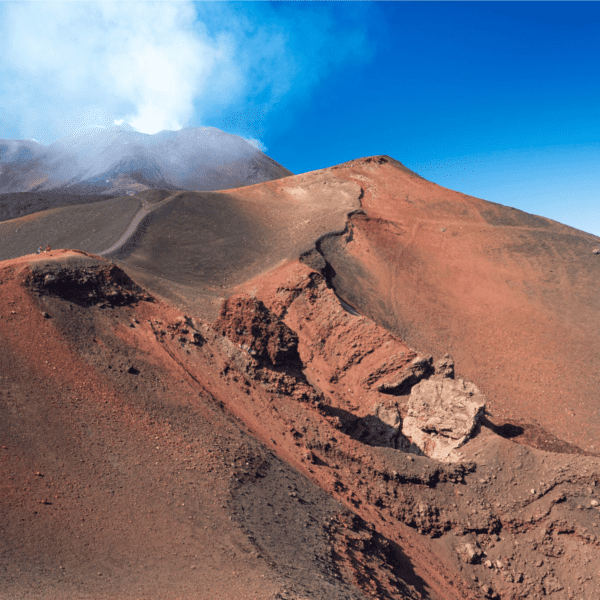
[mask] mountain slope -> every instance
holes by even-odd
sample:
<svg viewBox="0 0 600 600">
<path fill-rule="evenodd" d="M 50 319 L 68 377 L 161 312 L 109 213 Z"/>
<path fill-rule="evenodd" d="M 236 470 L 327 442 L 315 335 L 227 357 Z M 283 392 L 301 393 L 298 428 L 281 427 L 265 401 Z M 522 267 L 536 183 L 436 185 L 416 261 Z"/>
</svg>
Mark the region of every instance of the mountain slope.
<svg viewBox="0 0 600 600">
<path fill-rule="evenodd" d="M 384 155 L 226 192 L 145 191 L 134 197 L 54 210 L 0 223 L 0 308 L 1 372 L 0 535 L 0 598 L 159 598 L 353 599 L 597 598 L 600 458 L 595 447 L 598 347 L 596 238 L 559 224 L 448 190 L 424 180 Z M 52 231 L 54 249 L 76 239 L 80 249 L 26 254 L 40 231 Z M 95 255 L 114 245 L 123 242 L 103 258 Z"/>
</svg>

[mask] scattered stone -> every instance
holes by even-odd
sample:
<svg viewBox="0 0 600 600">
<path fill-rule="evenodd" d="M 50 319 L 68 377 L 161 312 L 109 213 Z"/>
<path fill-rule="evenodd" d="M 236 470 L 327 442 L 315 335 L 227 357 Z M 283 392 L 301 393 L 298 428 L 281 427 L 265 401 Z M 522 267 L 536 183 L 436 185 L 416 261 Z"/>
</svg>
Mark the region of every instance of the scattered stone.
<svg viewBox="0 0 600 600">
<path fill-rule="evenodd" d="M 47 312 L 43 311 L 41 313 L 42 317 L 47 319 L 51 317 L 50 316 Z"/>
<path fill-rule="evenodd" d="M 462 561 L 468 564 L 475 564 L 479 563 L 483 555 L 482 551 L 476 542 L 461 544 L 457 549 L 457 552 Z"/>
<path fill-rule="evenodd" d="M 596 248 L 595 249 L 594 248 L 592 252 L 595 256 L 596 255 L 600 254 L 600 248 Z"/>
<path fill-rule="evenodd" d="M 549 574 L 544 580 L 544 587 L 547 594 L 553 594 L 564 589 L 562 583 L 555 577 Z"/>
<path fill-rule="evenodd" d="M 600 504 L 599 503 L 597 500 L 593 499 L 590 503 L 592 507 L 596 507 Z"/>
</svg>

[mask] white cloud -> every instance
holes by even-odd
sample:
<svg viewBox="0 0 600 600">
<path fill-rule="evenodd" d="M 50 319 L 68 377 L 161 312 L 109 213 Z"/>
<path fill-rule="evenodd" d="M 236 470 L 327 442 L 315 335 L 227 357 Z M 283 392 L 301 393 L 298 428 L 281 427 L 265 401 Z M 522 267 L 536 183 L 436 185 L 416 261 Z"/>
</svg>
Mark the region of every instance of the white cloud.
<svg viewBox="0 0 600 600">
<path fill-rule="evenodd" d="M 260 140 L 253 138 L 251 138 L 243 137 L 243 139 L 259 150 L 263 152 L 267 152 L 267 148 Z"/>
<path fill-rule="evenodd" d="M 143 133 L 155 133 L 163 129 L 176 130 L 189 124 L 200 125 L 210 117 L 246 103 L 260 106 L 267 111 L 281 103 L 310 91 L 340 61 L 365 59 L 365 41 L 358 25 L 346 35 L 344 44 L 337 43 L 328 35 L 335 23 L 330 10 L 325 7 L 289 12 L 286 7 L 274 9 L 267 3 L 232 4 L 221 2 L 195 3 L 183 0 L 156 2 L 117 2 L 101 1 L 79 2 L 0 2 L 0 110 L 12 118 L 10 131 L 0 123 L 0 137 L 12 135 L 16 125 L 21 137 L 33 137 L 48 141 L 95 124 L 111 125 L 118 121 L 127 122 Z M 249 132 L 251 144 L 262 146 L 255 133 Z"/>
<path fill-rule="evenodd" d="M 193 28 L 196 15 L 191 2 L 142 3 L 138 2 L 36 2 L 2 4 L 0 16 L 0 71 L 3 83 L 0 101 L 18 112 L 25 130 L 36 129 L 41 119 L 57 132 L 67 132 L 98 120 L 111 122 L 117 117 L 129 122 L 143 133 L 154 133 L 163 129 L 179 129 L 192 114 L 194 97 L 204 86 L 223 53 L 219 43 L 202 35 Z"/>
</svg>

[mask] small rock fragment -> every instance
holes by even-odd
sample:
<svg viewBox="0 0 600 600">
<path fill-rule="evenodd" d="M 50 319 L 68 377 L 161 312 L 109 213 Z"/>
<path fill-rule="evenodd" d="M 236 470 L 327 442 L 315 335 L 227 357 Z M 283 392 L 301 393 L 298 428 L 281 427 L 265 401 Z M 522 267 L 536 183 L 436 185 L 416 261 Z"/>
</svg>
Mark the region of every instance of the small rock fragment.
<svg viewBox="0 0 600 600">
<path fill-rule="evenodd" d="M 469 542 L 464 544 L 463 544 L 457 548 L 457 552 L 459 556 L 465 563 L 470 564 L 476 564 L 482 559 L 483 553 L 476 542 Z"/>
</svg>

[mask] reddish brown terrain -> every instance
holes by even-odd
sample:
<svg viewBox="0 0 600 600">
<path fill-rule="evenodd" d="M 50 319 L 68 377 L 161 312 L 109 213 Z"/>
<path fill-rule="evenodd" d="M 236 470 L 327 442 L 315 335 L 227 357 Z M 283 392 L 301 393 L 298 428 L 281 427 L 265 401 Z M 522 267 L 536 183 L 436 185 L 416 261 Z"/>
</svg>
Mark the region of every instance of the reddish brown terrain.
<svg viewBox="0 0 600 600">
<path fill-rule="evenodd" d="M 455 192 L 430 183 L 383 155 L 234 190 L 206 192 L 148 190 L 137 195 L 63 206 L 0 223 L 0 599 L 207 599 L 306 600 L 542 598 L 597 600 L 600 596 L 599 317 L 596 305 L 600 292 L 599 239 L 558 223 Z M 48 242 L 51 252 L 31 254 Z"/>
</svg>

